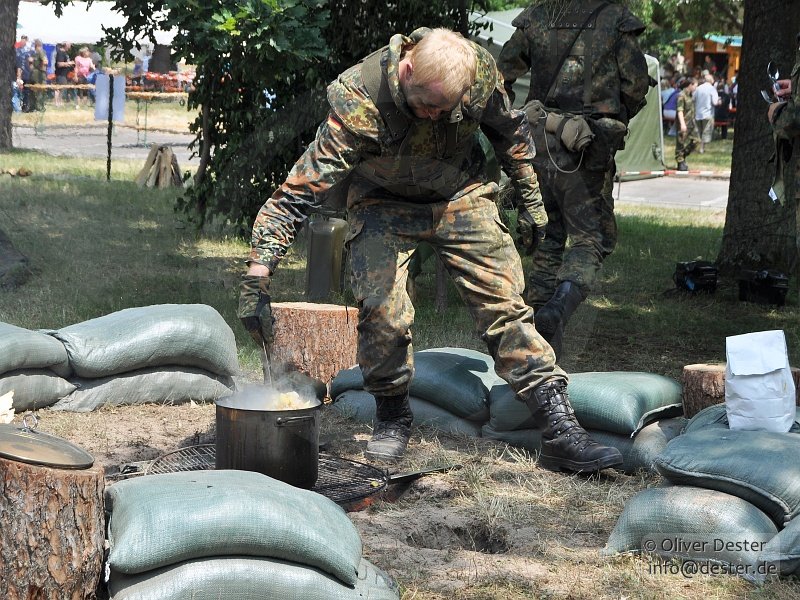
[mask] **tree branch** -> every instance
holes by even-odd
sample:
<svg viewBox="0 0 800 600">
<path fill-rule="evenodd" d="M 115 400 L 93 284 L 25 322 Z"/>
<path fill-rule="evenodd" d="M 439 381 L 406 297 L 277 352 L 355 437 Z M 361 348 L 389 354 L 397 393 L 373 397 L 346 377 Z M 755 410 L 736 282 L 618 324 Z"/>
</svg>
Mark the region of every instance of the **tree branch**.
<svg viewBox="0 0 800 600">
<path fill-rule="evenodd" d="M 725 0 L 713 0 L 713 5 L 715 9 L 725 17 L 724 21 L 726 21 L 728 25 L 736 29 L 736 31 L 741 31 L 743 27 L 743 21 L 740 19 L 739 12 L 734 10 L 730 2 Z"/>
</svg>

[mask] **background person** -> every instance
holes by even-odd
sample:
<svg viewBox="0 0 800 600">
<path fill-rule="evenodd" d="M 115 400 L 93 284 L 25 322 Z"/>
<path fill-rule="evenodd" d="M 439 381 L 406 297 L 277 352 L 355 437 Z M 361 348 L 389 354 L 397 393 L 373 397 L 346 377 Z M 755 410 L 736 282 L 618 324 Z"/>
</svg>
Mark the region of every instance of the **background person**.
<svg viewBox="0 0 800 600">
<path fill-rule="evenodd" d="M 693 93 L 694 106 L 695 110 L 695 120 L 697 124 L 698 136 L 700 140 L 699 152 L 704 154 L 705 145 L 712 141 L 714 127 L 715 107 L 720 104 L 720 99 L 714 84 L 714 76 L 710 73 L 706 73 L 703 78 L 703 82 L 697 87 Z"/>
<path fill-rule="evenodd" d="M 678 100 L 676 112 L 677 116 L 677 132 L 675 156 L 678 171 L 688 171 L 686 159 L 693 151 L 700 141 L 697 132 L 693 94 L 697 87 L 697 80 L 692 77 L 687 77 L 678 85 L 681 90 Z"/>
<path fill-rule="evenodd" d="M 47 80 L 47 67 L 49 63 L 47 56 L 43 48 L 43 42 L 37 38 L 34 42 L 34 49 L 32 54 L 29 58 L 30 76 L 29 83 L 40 85 L 44 85 Z M 30 96 L 29 101 L 31 110 L 44 110 L 44 104 L 45 92 L 41 90 L 33 90 Z"/>
<path fill-rule="evenodd" d="M 560 357 L 564 327 L 577 307 L 593 290 L 602 261 L 614 250 L 616 242 L 616 223 L 613 211 L 612 181 L 616 170 L 614 155 L 622 146 L 629 120 L 643 107 L 650 82 L 646 60 L 636 38 L 644 31 L 644 24 L 625 7 L 597 0 L 546 0 L 537 2 L 517 16 L 512 23 L 517 29 L 501 51 L 498 62 L 508 94 L 513 98 L 512 84 L 530 70 L 530 85 L 525 108 L 532 126 L 536 147 L 534 162 L 549 220 L 545 238 L 534 253 L 527 281 L 527 301 L 535 310 L 537 328 Z M 587 132 L 571 133 L 567 127 L 581 127 L 588 124 L 588 137 L 583 137 L 584 148 L 564 144 L 565 137 L 585 136 Z M 578 121 L 564 118 L 579 115 Z"/>
<path fill-rule="evenodd" d="M 353 291 L 358 305 L 358 360 L 367 390 L 376 397 L 376 423 L 365 453 L 371 459 L 395 461 L 405 453 L 413 417 L 407 397 L 413 370 L 411 333 L 414 311 L 406 290 L 409 262 L 420 240 L 428 242 L 449 271 L 495 361 L 497 372 L 529 407 L 544 439 L 539 463 L 547 468 L 592 471 L 621 464 L 620 451 L 595 443 L 575 419 L 566 390 L 566 375 L 555 363 L 554 352 L 534 328 L 532 311 L 521 298 L 524 276 L 512 238 L 501 222 L 496 203 L 499 185 L 486 177 L 486 159 L 478 141 L 478 128 L 486 134 L 517 191 L 524 244 L 534 248 L 546 222 L 532 161 L 534 151 L 525 114 L 511 109 L 494 62 L 488 51 L 451 31 L 419 29 L 409 37 L 394 35 L 388 46 L 341 74 L 328 88 L 329 115 L 284 182 L 261 209 L 254 223 L 248 270 L 241 285 L 239 316 L 259 347 L 271 341 L 270 278 L 300 226 L 330 188 L 350 176 L 347 206 Z"/>
<path fill-rule="evenodd" d="M 89 48 L 85 46 L 80 49 L 78 55 L 74 58 L 75 66 L 76 83 L 80 84 L 88 84 L 90 73 L 95 70 L 94 63 L 90 55 Z M 80 90 L 78 94 L 81 104 L 86 105 L 88 102 L 89 95 L 87 90 Z"/>
</svg>

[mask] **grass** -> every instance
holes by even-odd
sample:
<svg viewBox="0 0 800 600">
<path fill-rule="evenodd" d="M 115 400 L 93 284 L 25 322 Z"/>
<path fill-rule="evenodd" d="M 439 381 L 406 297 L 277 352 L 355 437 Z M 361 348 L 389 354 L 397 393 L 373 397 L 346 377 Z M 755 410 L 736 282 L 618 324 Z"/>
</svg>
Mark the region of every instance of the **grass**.
<svg viewBox="0 0 800 600">
<path fill-rule="evenodd" d="M 717 138 L 719 130 L 715 130 L 715 136 L 710 143 L 706 145 L 704 154 L 700 154 L 697 148 L 686 160 L 690 170 L 730 171 L 731 166 L 734 130 L 729 128 L 726 140 Z M 664 158 L 667 168 L 676 168 L 675 155 L 675 137 L 664 135 Z"/>
<path fill-rule="evenodd" d="M 597 555 L 626 500 L 641 489 L 660 483 L 654 475 L 585 477 L 569 477 L 537 469 L 528 453 L 484 440 L 438 434 L 422 428 L 413 436 L 414 451 L 402 465 L 404 471 L 454 462 L 464 465 L 460 471 L 430 479 L 447 482 L 447 490 L 438 495 L 433 482 L 418 495 L 353 515 L 353 519 L 373 523 L 376 531 L 401 528 L 405 543 L 379 532 L 364 540 L 368 558 L 390 570 L 401 582 L 404 600 L 485 600 L 543 598 L 750 598 L 782 600 L 797 597 L 798 585 L 776 581 L 758 589 L 737 578 L 649 576 L 645 559 L 627 556 L 603 561 Z M 176 190 L 138 189 L 132 182 L 140 161 L 114 161 L 111 183 L 105 182 L 105 160 L 48 157 L 34 152 L 16 151 L 0 155 L 0 169 L 26 167 L 35 173 L 26 179 L 0 175 L 0 223 L 16 247 L 30 258 L 30 278 L 20 289 L 0 291 L 0 320 L 28 328 L 57 328 L 127 307 L 159 303 L 206 303 L 216 308 L 234 329 L 244 370 L 255 373 L 259 367 L 257 353 L 235 317 L 238 279 L 248 247 L 246 242 L 222 231 L 198 233 L 173 208 Z M 733 282 L 724 281 L 716 295 L 691 297 L 671 292 L 675 261 L 695 257 L 714 258 L 720 243 L 722 219 L 720 214 L 623 205 L 619 207 L 620 235 L 617 249 L 604 265 L 600 290 L 576 314 L 568 332 L 566 370 L 642 370 L 678 377 L 684 364 L 724 360 L 725 335 L 779 327 L 787 332 L 791 359 L 800 357 L 800 320 L 796 287 L 784 308 L 739 303 Z M 485 349 L 451 285 L 447 313 L 437 315 L 432 306 L 434 276 L 430 263 L 419 278 L 415 344 L 418 349 L 446 345 Z M 525 532 L 534 541 L 496 555 L 469 551 L 469 540 L 445 551 L 446 568 L 435 562 L 435 574 L 426 563 L 432 529 L 444 527 L 435 507 L 446 511 L 446 523 L 463 525 L 474 534 L 488 531 L 495 542 L 514 540 L 514 533 Z M 305 246 L 301 238 L 283 262 L 271 287 L 276 301 L 303 300 Z M 363 427 L 329 414 L 326 428 L 337 433 L 342 449 L 352 451 L 368 435 Z M 453 592 L 430 589 L 430 577 L 451 577 Z M 127 418 L 122 408 L 79 417 Z"/>
</svg>

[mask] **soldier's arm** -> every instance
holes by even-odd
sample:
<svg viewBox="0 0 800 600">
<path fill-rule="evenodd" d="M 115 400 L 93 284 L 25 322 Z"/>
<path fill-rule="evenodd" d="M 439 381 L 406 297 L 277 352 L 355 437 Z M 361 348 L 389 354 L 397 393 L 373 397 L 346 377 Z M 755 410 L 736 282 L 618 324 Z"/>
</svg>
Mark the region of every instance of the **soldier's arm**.
<svg viewBox="0 0 800 600">
<path fill-rule="evenodd" d="M 625 113 L 626 121 L 631 119 L 643 108 L 646 103 L 645 97 L 650 85 L 650 79 L 646 59 L 640 48 L 635 35 L 630 33 L 623 33 L 617 44 L 617 62 L 621 80 L 620 91 L 621 96 L 620 101 Z"/>
<path fill-rule="evenodd" d="M 316 137 L 290 171 L 285 181 L 264 204 L 257 215 L 252 231 L 249 260 L 253 274 L 257 271 L 267 275 L 258 265 L 265 267 L 271 274 L 292 243 L 301 224 L 320 203 L 317 198 L 337 183 L 343 180 L 358 163 L 360 155 L 360 140 L 343 126 L 336 114 L 331 112 L 318 129 Z"/>
<path fill-rule="evenodd" d="M 497 157 L 516 190 L 519 201 L 527 207 L 529 211 L 536 219 L 537 226 L 543 227 L 546 223 L 546 214 L 543 208 L 541 193 L 532 162 L 535 155 L 535 148 L 525 112 L 511 108 L 510 101 L 504 90 L 499 85 L 490 97 L 484 110 L 481 122 L 481 128 L 493 146 Z"/>
<path fill-rule="evenodd" d="M 775 134 L 780 138 L 789 139 L 800 136 L 800 107 L 790 100 L 782 105 L 778 105 L 777 116 L 773 116 L 772 122 Z"/>
<path fill-rule="evenodd" d="M 497 63 L 498 69 L 503 76 L 505 90 L 512 105 L 515 99 L 515 94 L 512 87 L 513 83 L 520 77 L 526 74 L 531 68 L 530 61 L 528 41 L 523 30 L 518 28 L 506 44 L 502 47 Z"/>
</svg>

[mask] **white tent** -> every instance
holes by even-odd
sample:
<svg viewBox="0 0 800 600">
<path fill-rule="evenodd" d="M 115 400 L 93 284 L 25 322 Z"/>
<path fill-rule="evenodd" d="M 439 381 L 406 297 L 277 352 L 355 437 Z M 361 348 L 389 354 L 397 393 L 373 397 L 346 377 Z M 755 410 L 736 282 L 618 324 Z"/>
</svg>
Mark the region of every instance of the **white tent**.
<svg viewBox="0 0 800 600">
<path fill-rule="evenodd" d="M 61 18 L 56 17 L 54 7 L 42 5 L 37 2 L 28 2 L 24 1 L 19 3 L 19 10 L 17 36 L 27 35 L 29 40 L 40 39 L 46 44 L 54 44 L 62 42 L 70 42 L 74 44 L 96 44 L 103 36 L 102 27 L 118 27 L 126 25 L 126 20 L 123 15 L 113 10 L 113 2 L 95 2 L 89 7 L 86 2 L 74 2 L 64 7 Z M 174 37 L 174 32 L 156 32 L 156 43 L 169 45 Z M 140 42 L 149 43 L 145 38 Z"/>
<path fill-rule="evenodd" d="M 626 148 L 616 154 L 617 169 L 619 173 L 662 171 L 664 167 L 663 158 L 664 152 L 659 87 L 650 87 L 647 96 L 647 106 L 629 123 L 629 133 L 626 139 Z M 515 30 L 511 23 L 523 9 L 519 8 L 502 11 L 494 11 L 483 14 L 472 12 L 471 20 L 476 23 L 487 24 L 491 26 L 477 34 L 476 41 L 487 48 L 496 59 L 502 47 L 511 37 Z M 515 106 L 520 107 L 527 97 L 529 86 L 529 77 L 525 76 L 517 80 L 513 85 L 516 97 Z M 659 61 L 654 57 L 646 55 L 650 75 L 657 81 L 659 80 Z"/>
</svg>

